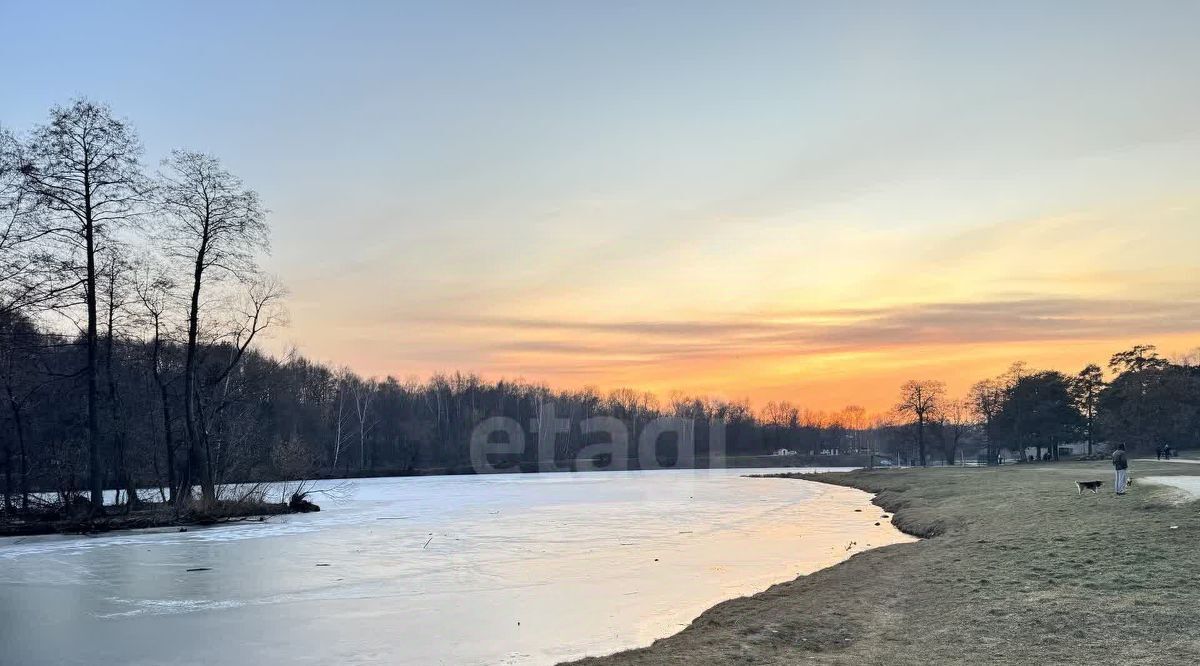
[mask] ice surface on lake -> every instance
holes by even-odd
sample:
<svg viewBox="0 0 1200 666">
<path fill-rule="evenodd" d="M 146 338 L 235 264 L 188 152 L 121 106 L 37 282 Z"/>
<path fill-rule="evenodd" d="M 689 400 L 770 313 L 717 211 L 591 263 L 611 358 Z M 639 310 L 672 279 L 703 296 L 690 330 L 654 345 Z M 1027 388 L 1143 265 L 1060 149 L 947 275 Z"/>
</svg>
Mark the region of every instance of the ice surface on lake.
<svg viewBox="0 0 1200 666">
<path fill-rule="evenodd" d="M 0 538 L 0 664 L 256 664 L 261 663 L 540 664 L 643 645 L 678 630 L 711 605 L 826 566 L 868 546 L 909 540 L 891 528 L 864 494 L 847 489 L 791 480 L 742 478 L 740 474 L 770 470 L 667 470 L 653 471 L 402 478 L 355 480 L 351 498 L 335 505 L 320 499 L 322 512 L 203 529 L 132 532 L 91 537 Z"/>
</svg>

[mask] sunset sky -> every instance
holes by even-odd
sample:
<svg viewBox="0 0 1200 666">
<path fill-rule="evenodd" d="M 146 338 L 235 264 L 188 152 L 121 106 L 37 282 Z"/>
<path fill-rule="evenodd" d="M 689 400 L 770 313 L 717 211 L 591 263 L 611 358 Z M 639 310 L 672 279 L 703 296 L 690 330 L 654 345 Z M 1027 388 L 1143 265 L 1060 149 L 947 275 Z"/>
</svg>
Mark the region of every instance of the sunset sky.
<svg viewBox="0 0 1200 666">
<path fill-rule="evenodd" d="M 557 387 L 676 389 L 762 403 L 777 398 L 824 410 L 852 403 L 886 410 L 905 378 L 942 378 L 955 394 L 1017 361 L 1073 372 L 1135 342 L 1150 342 L 1169 355 L 1200 345 L 1200 3 L 678 2 L 41 3 L 0 2 L 0 25 L 10 26 L 0 44 L 0 123 L 19 131 L 45 119 L 48 107 L 82 94 L 108 103 L 139 128 L 151 165 L 175 146 L 213 152 L 260 193 L 272 213 L 273 254 L 266 264 L 290 287 L 291 325 L 269 343 L 371 374 L 422 377 L 438 370 L 545 381 Z"/>
</svg>

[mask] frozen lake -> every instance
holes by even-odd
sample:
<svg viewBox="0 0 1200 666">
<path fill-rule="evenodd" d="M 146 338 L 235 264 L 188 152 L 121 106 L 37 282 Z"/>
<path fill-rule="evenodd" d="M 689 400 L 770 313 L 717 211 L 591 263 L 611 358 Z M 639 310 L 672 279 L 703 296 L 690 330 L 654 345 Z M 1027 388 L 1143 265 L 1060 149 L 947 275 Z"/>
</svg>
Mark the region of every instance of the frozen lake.
<svg viewBox="0 0 1200 666">
<path fill-rule="evenodd" d="M 371 479 L 354 481 L 352 497 L 336 505 L 317 497 L 322 512 L 185 532 L 131 532 L 93 537 L 0 538 L 0 664 L 316 664 L 341 663 L 420 664 L 544 664 L 643 645 L 681 629 L 708 606 L 832 564 L 866 547 L 911 540 L 891 527 L 864 492 L 796 480 L 743 478 L 741 474 L 776 470 L 665 470 L 647 471 Z"/>
</svg>

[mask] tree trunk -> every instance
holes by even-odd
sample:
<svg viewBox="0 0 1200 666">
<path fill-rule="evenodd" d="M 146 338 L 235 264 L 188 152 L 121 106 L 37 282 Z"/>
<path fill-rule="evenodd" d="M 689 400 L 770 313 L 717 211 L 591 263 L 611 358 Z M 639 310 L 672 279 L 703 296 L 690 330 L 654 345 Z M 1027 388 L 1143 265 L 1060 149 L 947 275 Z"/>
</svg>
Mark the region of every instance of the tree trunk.
<svg viewBox="0 0 1200 666">
<path fill-rule="evenodd" d="M 12 454 L 11 450 L 12 444 L 10 439 L 5 438 L 3 450 L 4 454 L 4 486 L 3 509 L 6 514 L 11 515 L 14 511 L 12 500 L 13 493 L 12 470 Z"/>
<path fill-rule="evenodd" d="M 152 373 L 161 401 L 161 413 L 164 432 L 164 440 L 166 457 L 168 500 L 174 506 L 177 500 L 177 485 L 172 426 L 170 411 L 169 392 L 160 372 L 161 352 L 161 338 L 159 320 L 156 313 L 155 320 L 155 331 L 152 349 Z"/>
<path fill-rule="evenodd" d="M 107 319 L 107 334 L 105 354 L 105 370 L 112 430 L 113 466 L 114 476 L 119 490 L 124 490 L 126 494 L 126 511 L 134 510 L 139 502 L 134 481 L 126 457 L 126 442 L 125 425 L 120 409 L 117 383 L 113 371 L 114 335 L 114 307 L 115 295 L 110 281 L 109 304 Z"/>
<path fill-rule="evenodd" d="M 918 453 L 921 467 L 927 466 L 924 436 L 924 420 L 923 415 L 918 415 Z"/>
<path fill-rule="evenodd" d="M 176 465 L 170 411 L 166 387 L 160 384 L 159 388 L 162 402 L 162 412 L 167 472 L 167 485 L 169 496 L 169 502 L 174 505 L 177 500 L 177 490 Z"/>
<path fill-rule="evenodd" d="M 1088 434 L 1087 449 L 1089 457 L 1093 455 L 1094 439 L 1094 410 L 1089 407 L 1087 424 Z"/>
<path fill-rule="evenodd" d="M 202 504 L 205 508 L 211 508 L 215 503 L 215 488 L 212 477 L 212 470 L 208 463 L 206 435 L 197 423 L 199 417 L 197 400 L 196 361 L 200 296 L 203 276 L 206 244 L 206 238 L 202 240 L 194 265 L 193 284 L 190 302 L 188 324 L 188 336 L 185 363 L 185 382 L 184 395 L 186 430 L 189 448 L 189 454 L 185 477 L 186 487 L 182 497 L 189 497 L 191 487 L 198 475 L 201 488 Z"/>
<path fill-rule="evenodd" d="M 27 513 L 29 508 L 28 461 L 23 418 L 19 409 L 14 409 L 14 420 L 17 437 L 18 447 L 18 451 L 20 458 L 20 473 L 19 490 L 21 497 L 21 508 L 22 512 Z"/>
<path fill-rule="evenodd" d="M 84 201 L 84 227 L 86 258 L 86 295 L 87 317 L 86 343 L 87 349 L 87 435 L 89 451 L 89 489 L 92 515 L 104 514 L 103 484 L 99 445 L 100 441 L 98 406 L 97 329 L 97 304 L 94 225 L 94 218 L 92 209 L 90 172 L 85 165 L 83 177 Z"/>
</svg>

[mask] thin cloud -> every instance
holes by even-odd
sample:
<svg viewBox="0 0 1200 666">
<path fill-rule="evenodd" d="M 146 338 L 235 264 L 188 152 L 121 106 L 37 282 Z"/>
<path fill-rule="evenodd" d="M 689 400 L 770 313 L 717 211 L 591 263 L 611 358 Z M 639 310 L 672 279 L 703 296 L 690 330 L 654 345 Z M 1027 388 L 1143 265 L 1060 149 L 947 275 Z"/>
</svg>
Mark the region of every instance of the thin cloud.
<svg viewBox="0 0 1200 666">
<path fill-rule="evenodd" d="M 632 320 L 626 321 L 592 321 L 493 317 L 437 319 L 440 326 L 508 333 L 508 341 L 485 346 L 486 354 L 554 357 L 556 364 L 572 357 L 584 360 L 637 364 L 706 358 L 864 352 L 919 346 L 1091 340 L 1119 337 L 1200 333 L 1200 300 L 1138 301 L 1112 299 L 1031 298 L 984 302 L 933 303 L 890 307 L 803 311 L 763 316 L 675 321 Z"/>
</svg>

